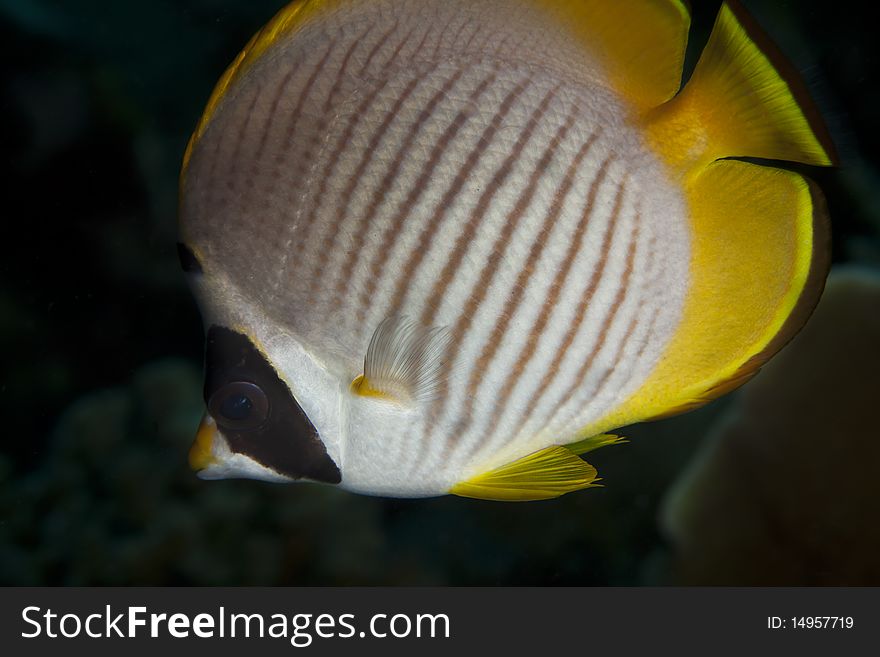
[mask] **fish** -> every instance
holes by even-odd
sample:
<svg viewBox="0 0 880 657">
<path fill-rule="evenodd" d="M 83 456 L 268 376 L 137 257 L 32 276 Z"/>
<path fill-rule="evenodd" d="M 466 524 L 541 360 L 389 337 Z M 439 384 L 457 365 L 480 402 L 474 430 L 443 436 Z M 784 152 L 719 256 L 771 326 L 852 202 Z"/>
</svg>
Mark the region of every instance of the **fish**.
<svg viewBox="0 0 880 657">
<path fill-rule="evenodd" d="M 295 0 L 255 35 L 219 80 L 187 147 L 181 169 L 178 254 L 205 325 L 205 412 L 188 460 L 201 479 L 240 477 L 276 482 L 317 482 L 360 494 L 407 498 L 446 495 L 505 501 L 541 500 L 600 485 L 597 471 L 582 455 L 623 441 L 618 429 L 696 408 L 743 384 L 802 327 L 819 299 L 829 267 L 830 218 L 819 186 L 781 162 L 830 167 L 838 162 L 834 145 L 804 86 L 769 39 L 736 2 L 724 2 L 690 79 L 681 85 L 691 16 L 684 0 Z"/>
</svg>

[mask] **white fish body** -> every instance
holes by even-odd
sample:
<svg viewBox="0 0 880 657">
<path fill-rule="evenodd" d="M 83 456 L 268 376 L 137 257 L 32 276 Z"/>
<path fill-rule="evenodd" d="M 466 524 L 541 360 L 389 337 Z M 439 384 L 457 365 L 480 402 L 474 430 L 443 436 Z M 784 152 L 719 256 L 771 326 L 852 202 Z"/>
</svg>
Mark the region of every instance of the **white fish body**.
<svg viewBox="0 0 880 657">
<path fill-rule="evenodd" d="M 565 445 L 619 426 L 621 408 L 647 383 L 679 331 L 692 282 L 692 208 L 683 179 L 636 119 L 640 103 L 622 94 L 602 59 L 536 1 L 352 0 L 320 3 L 290 36 L 276 39 L 240 73 L 200 126 L 182 178 L 181 235 L 204 272 L 191 278 L 208 326 L 230 327 L 247 337 L 289 388 L 340 473 L 339 486 L 356 492 L 396 496 L 426 496 L 448 493 L 461 483 L 555 445 Z M 402 394 L 364 394 L 351 383 L 364 373 L 364 357 L 378 329 L 388 351 L 376 361 L 407 354 L 418 335 L 429 348 L 413 356 L 410 373 L 400 372 Z M 241 474 L 276 480 L 293 479 L 268 463 L 242 456 L 234 469 L 214 446 L 214 463 L 202 470 L 205 477 Z"/>
</svg>

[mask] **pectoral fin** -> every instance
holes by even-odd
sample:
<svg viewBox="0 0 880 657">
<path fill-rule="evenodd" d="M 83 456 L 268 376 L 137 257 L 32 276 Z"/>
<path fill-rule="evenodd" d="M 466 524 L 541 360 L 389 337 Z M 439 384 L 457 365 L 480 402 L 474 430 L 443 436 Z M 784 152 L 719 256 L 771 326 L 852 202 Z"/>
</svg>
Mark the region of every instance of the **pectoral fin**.
<svg viewBox="0 0 880 657">
<path fill-rule="evenodd" d="M 392 316 L 380 323 L 371 339 L 364 362 L 364 373 L 353 381 L 350 388 L 354 394 L 387 400 L 405 404 L 423 402 L 431 399 L 445 387 L 447 372 L 445 354 L 449 339 L 449 331 L 444 327 L 425 327 L 405 317 Z"/>
</svg>

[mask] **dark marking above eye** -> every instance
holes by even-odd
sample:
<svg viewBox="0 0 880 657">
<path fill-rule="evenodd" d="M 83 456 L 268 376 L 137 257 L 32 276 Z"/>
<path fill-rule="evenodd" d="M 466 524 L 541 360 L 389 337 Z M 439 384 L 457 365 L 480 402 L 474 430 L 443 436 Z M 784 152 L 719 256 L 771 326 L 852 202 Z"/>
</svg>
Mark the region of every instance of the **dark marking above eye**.
<svg viewBox="0 0 880 657">
<path fill-rule="evenodd" d="M 203 273 L 202 265 L 191 249 L 182 242 L 177 242 L 177 252 L 180 265 L 183 271 L 187 273 L 195 273 L 199 274 Z"/>
<path fill-rule="evenodd" d="M 342 480 L 339 468 L 329 455 L 315 428 L 287 386 L 279 377 L 275 370 L 248 337 L 225 327 L 211 325 L 207 335 L 204 397 L 210 413 L 220 428 L 232 451 L 243 454 L 281 474 L 295 479 L 304 478 L 329 483 L 338 483 Z"/>
</svg>

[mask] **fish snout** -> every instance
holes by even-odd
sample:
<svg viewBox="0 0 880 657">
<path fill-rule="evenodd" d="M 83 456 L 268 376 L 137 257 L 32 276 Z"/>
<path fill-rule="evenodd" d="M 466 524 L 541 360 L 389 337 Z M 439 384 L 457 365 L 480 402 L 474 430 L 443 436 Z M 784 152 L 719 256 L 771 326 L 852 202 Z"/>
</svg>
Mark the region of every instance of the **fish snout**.
<svg viewBox="0 0 880 657">
<path fill-rule="evenodd" d="M 189 451 L 188 460 L 190 467 L 199 475 L 212 466 L 220 463 L 216 455 L 218 443 L 222 438 L 217 427 L 216 423 L 210 414 L 206 412 L 197 430 L 195 439 Z"/>
</svg>

